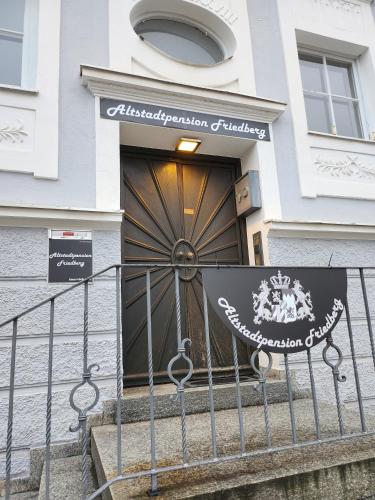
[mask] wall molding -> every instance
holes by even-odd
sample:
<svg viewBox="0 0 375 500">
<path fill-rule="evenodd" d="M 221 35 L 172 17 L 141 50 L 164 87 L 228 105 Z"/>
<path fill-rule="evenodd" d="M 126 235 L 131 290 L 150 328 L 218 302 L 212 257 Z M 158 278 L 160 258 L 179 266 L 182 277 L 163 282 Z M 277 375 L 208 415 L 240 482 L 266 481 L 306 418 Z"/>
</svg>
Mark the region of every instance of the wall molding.
<svg viewBox="0 0 375 500">
<path fill-rule="evenodd" d="M 0 142 L 5 141 L 5 142 L 18 143 L 23 142 L 25 137 L 29 135 L 24 129 L 24 123 L 20 120 L 16 120 L 16 124 L 5 124 L 0 125 Z"/>
<path fill-rule="evenodd" d="M 375 240 L 375 225 L 345 224 L 330 222 L 317 221 L 279 220 L 266 220 L 265 223 L 268 230 L 268 237 L 287 238 L 312 238 L 335 239 L 358 240 Z"/>
<path fill-rule="evenodd" d="M 186 85 L 152 78 L 129 74 L 98 67 L 82 65 L 81 70 L 82 84 L 87 87 L 94 96 L 138 101 L 142 102 L 169 106 L 173 103 L 174 108 L 191 109 L 203 112 L 228 116 L 271 123 L 281 115 L 286 107 L 285 103 L 232 92 Z"/>
<path fill-rule="evenodd" d="M 41 227 L 59 229 L 66 229 L 68 225 L 70 229 L 91 229 L 120 230 L 123 216 L 123 210 L 118 210 L 108 211 L 92 209 L 64 207 L 60 207 L 26 206 L 9 205 L 0 205 L 0 226 L 27 227 Z"/>
<path fill-rule="evenodd" d="M 357 155 L 347 154 L 342 160 L 325 159 L 318 155 L 314 162 L 318 173 L 332 177 L 345 180 L 351 179 L 358 180 L 375 182 L 375 166 L 369 166 L 364 164 Z"/>
<path fill-rule="evenodd" d="M 321 7 L 326 7 L 341 11 L 350 14 L 354 14 L 359 15 L 361 12 L 361 5 L 348 0 L 311 0 L 315 5 L 319 5 Z"/>
</svg>

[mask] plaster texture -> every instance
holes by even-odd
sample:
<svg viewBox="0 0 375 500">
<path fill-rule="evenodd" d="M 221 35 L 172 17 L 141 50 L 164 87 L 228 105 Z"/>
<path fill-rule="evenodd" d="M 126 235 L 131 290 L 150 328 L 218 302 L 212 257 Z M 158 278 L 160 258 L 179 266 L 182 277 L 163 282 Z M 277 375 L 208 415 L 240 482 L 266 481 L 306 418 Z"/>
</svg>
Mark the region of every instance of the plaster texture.
<svg viewBox="0 0 375 500">
<path fill-rule="evenodd" d="M 17 475 L 27 475 L 29 471 L 29 449 L 44 444 L 45 437 L 46 399 L 48 374 L 49 314 L 48 304 L 21 319 L 18 324 L 16 360 L 13 445 L 16 450 L 12 464 L 12 472 Z M 44 228 L 12 228 L 0 227 L 0 322 L 67 288 L 69 284 L 53 285 L 47 283 L 48 259 L 48 230 Z M 70 408 L 69 397 L 72 388 L 82 381 L 83 353 L 83 288 L 79 287 L 56 300 L 55 307 L 53 366 L 52 438 L 54 443 L 77 439 L 77 433 L 70 433 L 69 426 L 77 422 L 77 414 Z M 101 411 L 103 401 L 116 397 L 116 348 L 115 283 L 113 270 L 89 285 L 89 336 L 88 363 L 100 365 L 100 371 L 93 370 L 93 379 L 100 389 L 100 400 L 94 411 Z M 120 239 L 118 231 L 93 231 L 94 271 L 98 271 L 112 264 L 120 262 Z M 3 369 L 0 375 L 0 422 L 7 422 L 12 326 L 0 329 L 0 362 Z M 77 392 L 75 398 L 79 406 L 83 408 L 94 399 L 93 390 L 86 385 Z M 4 452 L 6 445 L 6 424 L 0 427 L 0 474 L 4 473 Z"/>
<path fill-rule="evenodd" d="M 25 476 L 29 474 L 29 459 L 28 455 L 32 447 L 41 446 L 45 443 L 46 421 L 46 389 L 35 391 L 28 395 L 16 395 L 14 404 L 13 445 L 16 449 L 21 448 L 23 452 L 17 461 L 17 456 L 11 471 Z M 70 406 L 69 399 L 71 390 L 75 384 L 68 385 L 59 390 L 54 387 L 52 406 L 52 435 L 54 443 L 78 440 L 78 433 L 69 431 L 70 425 L 76 426 L 78 422 L 78 415 Z M 95 381 L 100 390 L 100 398 L 93 412 L 101 412 L 103 401 L 114 398 L 116 394 L 114 383 L 110 380 Z M 95 397 L 93 389 L 84 387 L 76 393 L 74 400 L 79 408 L 83 408 L 91 404 Z M 6 435 L 7 427 L 3 426 L 0 430 L 0 461 L 2 465 L 0 473 L 4 475 Z M 0 418 L 2 422 L 7 422 L 7 404 L 1 404 L 0 413 Z"/>
<path fill-rule="evenodd" d="M 24 384 L 31 385 L 46 385 L 48 378 L 48 342 L 46 341 L 42 344 L 28 345 L 20 346 L 17 350 L 15 386 L 20 389 Z M 82 371 L 82 360 L 83 344 L 82 339 L 77 339 L 77 341 L 65 342 L 54 347 L 53 356 L 53 382 L 57 382 L 62 381 L 66 382 L 80 380 Z M 88 361 L 89 365 L 95 363 L 100 364 L 100 371 L 97 373 L 102 377 L 107 377 L 114 376 L 116 372 L 116 341 L 109 336 L 108 340 L 99 340 L 91 339 L 89 342 Z M 0 363 L 4 368 L 0 375 L 0 391 L 9 386 L 9 372 L 11 352 L 11 347 L 0 347 Z"/>
</svg>

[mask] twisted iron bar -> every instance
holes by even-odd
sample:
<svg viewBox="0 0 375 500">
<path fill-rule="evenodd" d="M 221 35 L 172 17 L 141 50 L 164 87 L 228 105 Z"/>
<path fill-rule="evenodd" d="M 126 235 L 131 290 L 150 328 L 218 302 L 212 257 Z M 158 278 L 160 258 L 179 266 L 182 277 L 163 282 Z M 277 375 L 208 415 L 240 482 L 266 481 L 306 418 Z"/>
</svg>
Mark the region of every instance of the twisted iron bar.
<svg viewBox="0 0 375 500">
<path fill-rule="evenodd" d="M 88 280 L 84 284 L 84 318 L 83 341 L 83 366 L 82 381 L 73 388 L 70 394 L 69 401 L 72 409 L 78 413 L 78 424 L 75 426 L 70 424 L 70 432 L 76 432 L 81 430 L 82 440 L 82 499 L 85 500 L 87 496 L 88 480 L 88 455 L 89 447 L 87 427 L 87 413 L 97 405 L 100 396 L 98 387 L 91 379 L 93 370 L 99 371 L 100 367 L 98 364 L 94 363 L 88 366 Z M 95 395 L 94 401 L 90 404 L 83 408 L 78 407 L 74 401 L 74 397 L 77 391 L 86 385 L 86 384 L 94 389 Z"/>
<path fill-rule="evenodd" d="M 50 320 L 49 343 L 48 366 L 48 381 L 47 400 L 46 423 L 46 440 L 45 463 L 45 500 L 49 500 L 50 488 L 50 474 L 51 448 L 52 404 L 52 392 L 53 370 L 53 358 L 54 336 L 54 326 L 55 304 L 55 299 L 52 299 L 50 305 Z"/>
<path fill-rule="evenodd" d="M 181 425 L 182 447 L 184 463 L 188 463 L 189 458 L 188 454 L 187 439 L 186 422 L 185 399 L 185 384 L 191 377 L 193 373 L 193 363 L 186 353 L 187 346 L 192 344 L 189 338 L 182 339 L 181 318 L 180 289 L 179 269 L 175 269 L 175 286 L 176 308 L 177 334 L 177 354 L 169 361 L 167 370 L 169 378 L 176 386 L 177 398 L 180 402 L 181 412 Z M 173 372 L 173 365 L 180 360 L 185 360 L 188 366 L 188 373 L 180 380 L 174 377 Z"/>
<path fill-rule="evenodd" d="M 309 348 L 307 351 L 307 355 L 309 372 L 311 389 L 313 401 L 314 416 L 315 422 L 316 432 L 316 436 L 317 440 L 321 440 L 320 429 L 320 421 L 318 405 L 317 398 L 315 382 L 313 368 L 312 364 L 311 351 Z"/>
<path fill-rule="evenodd" d="M 7 433 L 6 456 L 6 481 L 5 496 L 6 500 L 10 500 L 11 490 L 11 473 L 12 451 L 13 429 L 14 398 L 15 382 L 16 349 L 17 343 L 17 337 L 18 321 L 16 318 L 13 322 L 12 345 L 11 356 L 10 379 L 9 399 L 8 414 Z"/>
<path fill-rule="evenodd" d="M 270 425 L 269 416 L 269 412 L 267 396 L 267 389 L 266 387 L 267 377 L 271 370 L 273 361 L 271 353 L 263 351 L 267 355 L 268 359 L 268 363 L 267 367 L 257 367 L 256 358 L 259 357 L 261 350 L 257 349 L 252 353 L 250 361 L 251 361 L 251 365 L 254 371 L 258 376 L 259 387 L 260 387 L 263 397 L 264 417 L 265 421 L 265 425 L 268 447 L 272 449 L 272 435 Z"/>
<path fill-rule="evenodd" d="M 343 359 L 342 351 L 338 346 L 334 344 L 333 339 L 331 334 L 329 334 L 326 339 L 326 345 L 324 348 L 322 353 L 324 362 L 331 368 L 333 378 L 335 394 L 338 417 L 339 427 L 341 437 L 344 433 L 344 428 L 341 403 L 338 382 L 346 382 L 346 375 L 340 375 L 339 367 L 342 363 Z M 335 364 L 329 361 L 327 354 L 330 348 L 335 350 L 338 355 L 338 359 Z"/>
</svg>

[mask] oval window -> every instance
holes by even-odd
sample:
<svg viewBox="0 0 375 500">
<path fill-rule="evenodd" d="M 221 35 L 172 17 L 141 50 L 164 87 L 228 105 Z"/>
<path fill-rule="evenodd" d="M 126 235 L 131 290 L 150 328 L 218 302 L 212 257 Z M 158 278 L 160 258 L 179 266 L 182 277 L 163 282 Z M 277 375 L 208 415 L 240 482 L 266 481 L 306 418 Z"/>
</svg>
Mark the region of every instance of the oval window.
<svg viewBox="0 0 375 500">
<path fill-rule="evenodd" d="M 219 45 L 208 35 L 199 29 L 191 25 L 177 21 L 164 19 L 150 19 L 138 23 L 134 28 L 136 33 L 143 39 L 167 55 L 186 63 L 202 65 L 213 65 L 224 60 L 224 55 Z"/>
</svg>

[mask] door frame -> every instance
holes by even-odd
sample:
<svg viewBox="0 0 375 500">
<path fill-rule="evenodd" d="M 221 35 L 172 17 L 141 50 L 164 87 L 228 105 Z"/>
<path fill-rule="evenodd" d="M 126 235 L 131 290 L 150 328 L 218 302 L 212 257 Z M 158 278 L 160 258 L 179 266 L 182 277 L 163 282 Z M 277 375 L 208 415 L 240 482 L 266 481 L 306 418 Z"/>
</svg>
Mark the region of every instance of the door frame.
<svg viewBox="0 0 375 500">
<path fill-rule="evenodd" d="M 234 189 L 234 183 L 242 174 L 240 158 L 234 158 L 218 156 L 193 154 L 164 150 L 126 146 L 121 145 L 120 148 L 120 177 L 121 209 L 124 209 L 125 205 L 124 195 L 125 193 L 123 177 L 123 172 L 126 167 L 126 158 L 127 154 L 131 157 L 142 157 L 149 156 L 150 158 L 168 161 L 176 161 L 181 162 L 181 160 L 186 164 L 205 164 L 213 165 L 218 168 L 231 166 L 234 167 L 233 191 Z M 240 260 L 242 265 L 249 265 L 249 254 L 246 223 L 245 217 L 238 217 L 239 244 Z M 131 380 L 132 376 L 127 376 L 126 386 L 137 385 L 148 385 L 148 379 L 140 373 L 138 377 L 134 376 L 134 381 Z M 124 250 L 125 224 L 121 224 L 121 262 L 125 262 Z M 233 371 L 233 367 L 223 367 L 217 370 L 218 372 Z M 154 383 L 160 383 L 171 382 L 163 377 L 159 381 L 155 380 Z M 193 372 L 198 374 L 203 370 L 196 370 Z M 123 351 L 123 363 L 125 357 Z M 244 370 L 248 371 L 248 367 Z"/>
<path fill-rule="evenodd" d="M 124 159 L 127 153 L 133 156 L 143 156 L 148 155 L 152 157 L 167 161 L 182 160 L 186 163 L 190 163 L 195 164 L 200 163 L 215 163 L 216 167 L 232 165 L 235 169 L 236 180 L 242 176 L 241 161 L 239 158 L 195 154 L 176 152 L 173 151 L 120 145 L 120 190 L 121 210 L 125 206 L 124 201 L 124 192 L 123 177 Z M 246 223 L 246 218 L 239 216 L 240 248 L 242 265 L 249 265 L 249 253 Z M 122 243 L 124 235 L 124 224 L 121 225 L 121 261 L 124 262 L 124 255 L 123 253 L 124 247 Z"/>
</svg>

